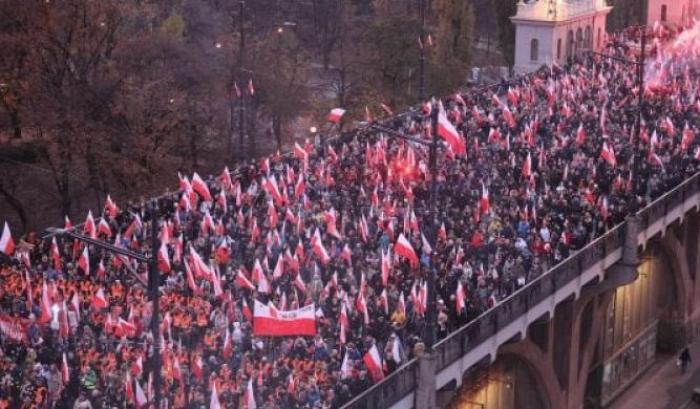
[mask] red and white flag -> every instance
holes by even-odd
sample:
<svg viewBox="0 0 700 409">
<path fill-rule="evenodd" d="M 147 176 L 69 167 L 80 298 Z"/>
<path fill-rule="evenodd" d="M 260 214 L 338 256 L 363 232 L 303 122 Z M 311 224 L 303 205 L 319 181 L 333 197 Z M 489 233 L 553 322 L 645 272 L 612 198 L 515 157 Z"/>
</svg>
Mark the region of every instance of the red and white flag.
<svg viewBox="0 0 700 409">
<path fill-rule="evenodd" d="M 4 225 L 2 236 L 0 236 L 0 251 L 9 256 L 13 254 L 15 246 L 15 244 L 12 238 L 9 226 L 7 222 L 5 222 Z"/>
<path fill-rule="evenodd" d="M 334 123 L 339 124 L 346 111 L 344 109 L 340 108 L 335 108 L 330 111 L 330 112 L 327 118 L 328 121 Z"/>
<path fill-rule="evenodd" d="M 252 377 L 251 377 L 248 382 L 244 397 L 244 404 L 245 409 L 257 409 L 257 406 L 254 394 Z"/>
<path fill-rule="evenodd" d="M 463 311 L 464 311 L 466 307 L 466 303 L 465 301 L 466 297 L 464 289 L 462 284 L 461 281 L 458 281 L 458 285 L 456 291 L 455 297 L 456 301 L 456 311 L 458 315 L 461 315 Z"/>
<path fill-rule="evenodd" d="M 83 249 L 83 250 L 77 264 L 83 271 L 85 275 L 89 275 L 90 273 L 90 261 L 87 244 Z"/>
<path fill-rule="evenodd" d="M 108 194 L 105 201 L 104 212 L 110 219 L 115 219 L 119 212 L 119 210 L 117 206 L 112 200 L 109 194 Z"/>
<path fill-rule="evenodd" d="M 682 136 L 681 145 L 682 150 L 688 150 L 691 145 L 693 142 L 695 137 L 694 133 L 689 127 L 687 122 L 686 121 L 684 128 Z"/>
<path fill-rule="evenodd" d="M 62 356 L 61 377 L 63 385 L 67 385 L 70 380 L 70 374 L 67 359 L 65 351 Z"/>
<path fill-rule="evenodd" d="M 105 297 L 103 288 L 101 287 L 100 287 L 93 296 L 91 300 L 91 306 L 95 309 L 102 309 L 107 307 L 108 303 Z"/>
<path fill-rule="evenodd" d="M 171 269 L 170 259 L 169 256 L 166 244 L 165 242 L 162 242 L 157 254 L 158 258 L 158 265 L 161 272 L 165 273 L 169 273 Z"/>
<path fill-rule="evenodd" d="M 482 192 L 480 200 L 480 207 L 482 214 L 488 214 L 490 208 L 489 191 L 486 187 L 482 181 Z"/>
<path fill-rule="evenodd" d="M 522 170 L 522 174 L 525 178 L 529 178 L 532 174 L 532 164 L 531 155 L 529 151 L 523 165 Z"/>
<path fill-rule="evenodd" d="M 453 124 L 448 119 L 442 105 L 440 105 L 440 109 L 438 115 L 437 131 L 439 136 L 443 138 L 450 146 L 455 154 L 460 155 L 466 153 L 466 144 L 463 137 L 459 133 Z"/>
<path fill-rule="evenodd" d="M 403 234 L 400 234 L 397 241 L 394 246 L 394 251 L 398 254 L 408 259 L 413 267 L 418 267 L 418 257 L 410 242 L 406 238 Z"/>
<path fill-rule="evenodd" d="M 97 238 L 97 231 L 94 219 L 92 214 L 90 210 L 89 212 L 84 223 L 84 227 L 83 232 L 84 234 L 89 236 L 94 239 L 95 238 Z"/>
<path fill-rule="evenodd" d="M 585 132 L 583 128 L 582 123 L 580 123 L 577 131 L 576 138 L 576 143 L 578 147 L 582 146 L 585 142 L 586 137 Z"/>
<path fill-rule="evenodd" d="M 218 398 L 218 395 L 216 387 L 216 382 L 212 382 L 212 388 L 210 400 L 210 404 L 209 409 L 221 409 L 221 405 Z"/>
<path fill-rule="evenodd" d="M 249 95 L 254 96 L 255 92 L 255 90 L 252 78 L 250 78 L 248 84 L 248 91 Z"/>
<path fill-rule="evenodd" d="M 297 158 L 305 161 L 308 160 L 308 152 L 296 142 L 295 141 L 294 150 L 294 156 Z"/>
<path fill-rule="evenodd" d="M 363 356 L 363 360 L 375 384 L 384 378 L 382 358 L 376 345 L 373 345 L 367 353 Z"/>
<path fill-rule="evenodd" d="M 607 142 L 603 142 L 603 146 L 600 155 L 601 159 L 602 158 L 610 164 L 610 166 L 615 167 L 616 165 L 616 160 L 615 153 L 612 147 L 607 144 Z"/>
<path fill-rule="evenodd" d="M 210 193 L 209 189 L 206 183 L 200 177 L 197 172 L 194 172 L 192 179 L 192 189 L 201 196 L 204 201 L 208 202 L 212 202 L 212 197 Z"/>
<path fill-rule="evenodd" d="M 224 339 L 223 348 L 223 355 L 224 359 L 229 359 L 232 354 L 232 344 L 230 336 L 230 332 L 228 328 L 227 327 Z"/>
<path fill-rule="evenodd" d="M 315 306 L 311 304 L 295 310 L 280 311 L 262 303 L 255 299 L 253 321 L 253 333 L 257 336 L 280 336 L 303 335 L 316 335 L 316 323 Z"/>
<path fill-rule="evenodd" d="M 140 384 L 140 382 L 136 381 L 135 384 L 136 385 L 135 392 L 135 403 L 137 408 L 140 408 L 146 405 L 148 402 L 147 398 Z"/>
</svg>

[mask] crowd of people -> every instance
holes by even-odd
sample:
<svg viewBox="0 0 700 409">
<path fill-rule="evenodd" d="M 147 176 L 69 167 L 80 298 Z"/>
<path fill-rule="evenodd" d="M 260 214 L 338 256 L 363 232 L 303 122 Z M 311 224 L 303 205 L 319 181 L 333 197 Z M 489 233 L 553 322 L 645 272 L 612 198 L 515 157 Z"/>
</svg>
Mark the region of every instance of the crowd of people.
<svg viewBox="0 0 700 409">
<path fill-rule="evenodd" d="M 437 131 L 443 141 L 437 157 L 435 225 L 429 216 L 432 183 L 427 146 L 370 129 L 346 133 L 326 142 L 297 144 L 290 155 L 274 155 L 208 179 L 180 177 L 180 191 L 158 198 L 155 215 L 147 202 L 119 206 L 109 199 L 101 216 L 67 228 L 142 253 L 157 252 L 160 276 L 161 340 L 150 331 L 151 305 L 146 288 L 148 265 L 66 237 L 41 238 L 32 232 L 17 240 L 0 262 L 0 408 L 149 408 L 154 396 L 150 355 L 161 355 L 162 397 L 171 408 L 227 407 L 251 409 L 338 408 L 413 357 L 424 341 L 427 304 L 426 275 L 435 274 L 438 339 L 470 321 L 660 195 L 700 169 L 696 132 L 700 122 L 700 65 L 693 37 L 682 44 L 659 40 L 664 33 L 648 32 L 654 39 L 648 72 L 655 77 L 644 91 L 643 121 L 637 133 L 636 70 L 620 61 L 592 55 L 578 57 L 565 67 L 550 65 L 492 91 L 463 92 L 383 123 L 405 136 L 428 139 Z M 257 337 L 253 330 L 255 300 L 282 311 L 315 305 L 316 336 Z M 634 59 L 637 48 L 625 46 L 630 33 L 613 38 L 607 51 Z M 460 135 L 450 139 L 451 126 L 432 126 L 433 110 L 439 110 Z M 151 249 L 151 223 L 156 223 L 159 247 Z M 378 354 L 379 370 L 371 364 Z"/>
</svg>

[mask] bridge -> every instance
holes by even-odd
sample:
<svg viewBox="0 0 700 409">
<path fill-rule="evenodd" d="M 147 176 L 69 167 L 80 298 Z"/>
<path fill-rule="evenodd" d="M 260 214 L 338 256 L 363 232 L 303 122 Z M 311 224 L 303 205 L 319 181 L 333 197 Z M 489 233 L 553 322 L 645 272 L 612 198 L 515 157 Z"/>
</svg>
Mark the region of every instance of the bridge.
<svg viewBox="0 0 700 409">
<path fill-rule="evenodd" d="M 700 172 L 689 178 L 537 278 L 491 309 L 436 344 L 432 353 L 425 353 L 409 361 L 386 378 L 345 405 L 344 409 L 476 408 L 543 408 L 564 409 L 605 407 L 652 363 L 657 351 L 674 351 L 693 337 L 700 313 L 700 285 L 698 251 L 700 247 Z"/>
</svg>

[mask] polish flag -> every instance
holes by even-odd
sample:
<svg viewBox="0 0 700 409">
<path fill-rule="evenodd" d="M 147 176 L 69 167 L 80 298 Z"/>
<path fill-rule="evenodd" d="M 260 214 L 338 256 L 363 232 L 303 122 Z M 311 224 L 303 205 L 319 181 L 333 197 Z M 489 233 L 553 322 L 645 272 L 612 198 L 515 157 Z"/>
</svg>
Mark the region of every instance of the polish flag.
<svg viewBox="0 0 700 409">
<path fill-rule="evenodd" d="M 84 223 L 83 234 L 84 234 L 92 238 L 97 238 L 97 230 L 95 222 L 92 214 L 90 210 L 89 212 Z"/>
<path fill-rule="evenodd" d="M 230 332 L 228 328 L 226 330 L 223 346 L 223 355 L 224 359 L 229 359 L 232 353 L 232 345 L 230 337 Z"/>
<path fill-rule="evenodd" d="M 268 211 L 269 225 L 271 229 L 272 229 L 276 228 L 279 218 L 277 211 L 271 199 L 268 203 Z"/>
<path fill-rule="evenodd" d="M 343 345 L 347 342 L 346 334 L 349 323 L 346 304 L 343 302 L 341 305 L 341 310 L 339 318 L 339 327 L 340 331 L 339 340 L 341 345 Z"/>
<path fill-rule="evenodd" d="M 62 266 L 62 262 L 61 257 L 55 236 L 53 237 L 52 238 L 50 252 L 51 256 L 52 261 L 53 259 L 54 269 L 59 270 L 60 270 Z"/>
<path fill-rule="evenodd" d="M 303 148 L 296 142 L 295 142 L 293 154 L 297 158 L 305 161 L 308 160 L 308 152 Z"/>
<path fill-rule="evenodd" d="M 427 255 L 433 254 L 432 253 L 432 247 L 427 239 L 423 233 L 421 231 L 421 240 L 422 244 L 421 248 L 423 253 Z"/>
<path fill-rule="evenodd" d="M 306 286 L 302 278 L 300 273 L 297 273 L 297 274 L 294 280 L 294 284 L 296 288 L 297 288 L 301 291 L 306 292 Z"/>
<path fill-rule="evenodd" d="M 532 172 L 532 164 L 531 155 L 529 151 L 523 164 L 522 169 L 522 174 L 525 178 L 529 178 L 531 176 Z"/>
<path fill-rule="evenodd" d="M 324 265 L 330 263 L 330 257 L 327 252 L 323 244 L 321 239 L 319 230 L 317 228 L 312 240 L 312 250 L 314 253 L 320 260 Z"/>
<path fill-rule="evenodd" d="M 212 202 L 212 197 L 210 193 L 209 189 L 207 185 L 198 174 L 197 172 L 194 172 L 192 179 L 192 189 L 201 196 L 204 201 L 208 202 Z"/>
<path fill-rule="evenodd" d="M 158 265 L 161 272 L 165 273 L 169 273 L 171 269 L 171 266 L 168 251 L 165 242 L 162 242 L 160 247 L 158 251 Z"/>
<path fill-rule="evenodd" d="M 384 376 L 382 360 L 376 345 L 373 345 L 367 353 L 363 356 L 363 360 L 375 384 L 380 381 L 384 378 Z"/>
<path fill-rule="evenodd" d="M 352 264 L 352 253 L 350 248 L 347 242 L 344 246 L 342 251 L 340 257 L 344 260 L 350 265 Z"/>
<path fill-rule="evenodd" d="M 405 316 L 406 312 L 405 296 L 404 295 L 403 290 L 400 294 L 397 306 L 397 308 L 396 308 L 399 312 L 401 314 Z"/>
<path fill-rule="evenodd" d="M 466 298 L 464 289 L 462 284 L 461 281 L 458 281 L 458 285 L 456 291 L 455 297 L 456 299 L 456 310 L 458 315 L 461 315 L 463 310 L 466 308 L 466 304 L 465 299 Z"/>
<path fill-rule="evenodd" d="M 15 246 L 15 244 L 12 238 L 9 226 L 7 222 L 5 222 L 2 235 L 0 238 L 0 251 L 9 256 L 13 254 Z"/>
<path fill-rule="evenodd" d="M 455 154 L 460 155 L 466 153 L 466 145 L 462 137 L 454 126 L 447 117 L 441 104 L 438 116 L 438 122 L 437 127 L 438 135 L 442 137 L 451 147 Z"/>
<path fill-rule="evenodd" d="M 244 404 L 246 409 L 257 409 L 257 405 L 255 399 L 253 388 L 253 384 L 252 377 L 251 377 L 248 382 L 248 383 L 244 397 Z"/>
<path fill-rule="evenodd" d="M 600 208 L 601 215 L 603 218 L 603 220 L 607 220 L 607 219 L 609 215 L 608 204 L 607 197 L 603 197 L 601 201 Z"/>
<path fill-rule="evenodd" d="M 488 214 L 490 209 L 489 192 L 483 182 L 482 183 L 482 192 L 480 202 L 480 206 L 482 214 Z"/>
<path fill-rule="evenodd" d="M 91 304 L 92 308 L 99 310 L 100 309 L 106 308 L 108 305 L 107 301 L 105 297 L 103 288 L 101 286 L 93 296 L 91 300 Z"/>
<path fill-rule="evenodd" d="M 90 273 L 90 262 L 87 244 L 83 249 L 83 250 L 77 264 L 83 271 L 85 275 L 89 275 Z"/>
<path fill-rule="evenodd" d="M 69 367 L 68 365 L 66 353 L 64 352 L 62 356 L 61 377 L 63 385 L 67 385 L 70 379 Z"/>
<path fill-rule="evenodd" d="M 388 316 L 389 312 L 388 307 L 388 295 L 385 287 L 379 297 L 379 305 L 383 305 L 385 314 L 386 315 Z"/>
<path fill-rule="evenodd" d="M 380 103 L 381 108 L 389 115 L 393 115 L 393 110 L 387 105 L 383 103 Z"/>
<path fill-rule="evenodd" d="M 216 382 L 212 382 L 212 388 L 209 409 L 221 409 L 221 406 L 218 397 L 218 395 L 216 387 Z"/>
<path fill-rule="evenodd" d="M 140 231 L 143 227 L 143 225 L 139 215 L 138 214 L 134 214 L 133 220 L 124 232 L 124 237 L 131 239 L 134 233 L 138 230 Z"/>
<path fill-rule="evenodd" d="M 610 164 L 610 166 L 615 167 L 616 165 L 616 159 L 614 151 L 612 147 L 607 144 L 607 142 L 603 142 L 603 146 L 600 155 L 601 159 L 602 158 Z"/>
<path fill-rule="evenodd" d="M 662 126 L 667 132 L 669 136 L 673 137 L 675 134 L 675 127 L 671 119 L 667 116 L 662 124 Z"/>
<path fill-rule="evenodd" d="M 413 267 L 418 266 L 418 257 L 409 241 L 405 237 L 403 234 L 400 234 L 397 241 L 394 246 L 394 251 L 398 254 L 408 259 Z"/>
<path fill-rule="evenodd" d="M 197 285 L 195 281 L 194 277 L 190 268 L 189 263 L 185 263 L 185 267 L 186 275 L 188 286 L 193 293 L 196 294 L 201 294 L 201 290 Z"/>
<path fill-rule="evenodd" d="M 330 112 L 327 118 L 328 121 L 334 123 L 339 124 L 346 111 L 343 109 L 339 108 L 335 108 L 330 111 Z"/>
<path fill-rule="evenodd" d="M 279 189 L 278 184 L 273 174 L 268 178 L 263 178 L 261 185 L 272 197 L 276 204 L 281 206 L 284 205 L 284 200 L 281 194 Z"/>
<path fill-rule="evenodd" d="M 140 408 L 144 406 L 148 403 L 148 401 L 144 392 L 139 382 L 137 380 L 135 383 L 136 386 L 135 391 L 135 398 L 136 408 Z"/>
<path fill-rule="evenodd" d="M 315 306 L 311 304 L 295 310 L 280 311 L 273 307 L 263 304 L 256 299 L 254 302 L 253 327 L 253 333 L 257 336 L 282 336 L 305 335 L 316 335 L 316 321 Z"/>
<path fill-rule="evenodd" d="M 305 182 L 303 174 L 300 173 L 298 177 L 297 183 L 296 183 L 294 191 L 295 198 L 297 201 L 301 197 L 305 190 Z"/>
<path fill-rule="evenodd" d="M 50 322 L 52 317 L 51 306 L 51 302 L 49 294 L 48 287 L 45 281 L 43 283 L 40 307 L 41 313 L 38 321 L 40 324 L 44 324 Z"/>
<path fill-rule="evenodd" d="M 255 287 L 251 281 L 246 277 L 242 270 L 238 269 L 240 270 L 238 271 L 235 279 L 235 283 L 241 288 L 245 288 L 254 291 Z"/>
<path fill-rule="evenodd" d="M 252 78 L 250 78 L 248 84 L 248 91 L 251 96 L 253 96 L 255 93 L 255 91 Z"/>
<path fill-rule="evenodd" d="M 125 393 L 128 402 L 133 403 L 135 403 L 135 396 L 132 383 L 131 377 L 128 372 L 126 372 L 124 381 Z"/>
<path fill-rule="evenodd" d="M 108 194 L 105 201 L 104 212 L 110 219 L 114 219 L 118 214 L 119 210 L 117 206 L 112 200 L 109 194 Z"/>
<path fill-rule="evenodd" d="M 80 305 L 81 303 L 79 294 L 76 290 L 73 295 L 70 302 L 78 318 L 79 321 L 80 313 Z"/>
<path fill-rule="evenodd" d="M 577 131 L 576 138 L 576 142 L 579 147 L 585 143 L 586 135 L 581 123 L 580 123 Z"/>
</svg>

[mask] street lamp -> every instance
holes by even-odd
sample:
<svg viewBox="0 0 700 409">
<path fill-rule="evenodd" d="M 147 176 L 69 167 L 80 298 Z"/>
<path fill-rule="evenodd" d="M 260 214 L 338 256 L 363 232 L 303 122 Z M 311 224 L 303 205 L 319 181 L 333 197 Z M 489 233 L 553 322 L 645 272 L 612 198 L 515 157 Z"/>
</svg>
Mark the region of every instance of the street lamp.
<svg viewBox="0 0 700 409">
<path fill-rule="evenodd" d="M 312 125 L 309 129 L 309 130 L 311 134 L 315 134 L 318 130 L 317 127 L 313 126 Z"/>
<path fill-rule="evenodd" d="M 420 101 L 423 101 L 425 96 L 425 57 L 426 35 L 425 36 L 426 28 L 426 7 L 425 0 L 419 0 L 420 4 L 421 31 L 420 36 L 421 48 L 420 46 L 419 68 L 420 72 L 419 79 L 419 97 Z"/>
<path fill-rule="evenodd" d="M 45 239 L 54 236 L 66 236 L 94 246 L 115 254 L 120 254 L 148 264 L 148 278 L 147 289 L 149 298 L 152 304 L 152 309 L 150 326 L 153 337 L 153 350 L 150 360 L 150 369 L 153 375 L 154 397 L 155 409 L 161 409 L 161 364 L 160 353 L 161 349 L 160 316 L 159 293 L 160 277 L 158 270 L 157 254 L 158 244 L 157 221 L 158 209 L 156 201 L 152 201 L 149 206 L 151 226 L 151 234 L 150 241 L 151 247 L 150 254 L 144 254 L 121 248 L 104 241 L 95 239 L 70 229 L 50 228 L 46 229 Z M 144 284 L 140 277 L 131 271 L 139 283 Z"/>
</svg>

